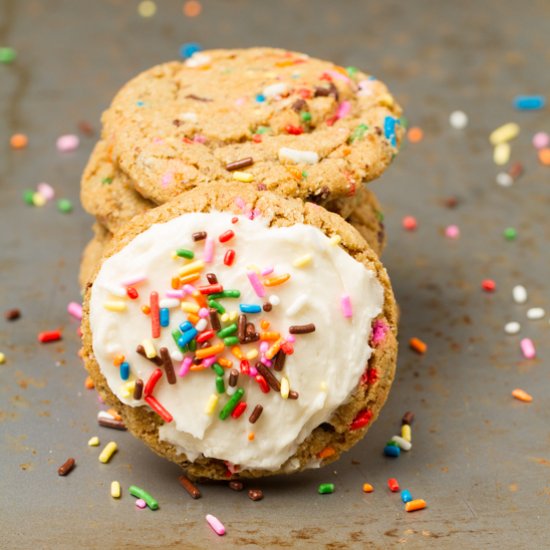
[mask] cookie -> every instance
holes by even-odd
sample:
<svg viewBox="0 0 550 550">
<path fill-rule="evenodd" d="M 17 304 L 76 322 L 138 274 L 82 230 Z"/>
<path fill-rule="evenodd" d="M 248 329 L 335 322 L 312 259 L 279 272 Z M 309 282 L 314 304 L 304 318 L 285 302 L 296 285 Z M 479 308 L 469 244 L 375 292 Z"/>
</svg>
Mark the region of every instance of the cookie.
<svg viewBox="0 0 550 550">
<path fill-rule="evenodd" d="M 94 236 L 85 247 L 82 253 L 79 275 L 79 283 L 82 293 L 84 292 L 87 283 L 91 281 L 91 277 L 99 265 L 106 245 L 112 236 L 113 235 L 102 226 L 96 223 L 93 227 Z"/>
<path fill-rule="evenodd" d="M 394 158 L 403 134 L 400 118 L 401 110 L 382 82 L 352 67 L 345 69 L 330 62 L 312 58 L 304 54 L 271 48 L 200 51 L 184 62 L 171 62 L 156 66 L 135 77 L 120 90 L 103 116 L 103 137 L 112 148 L 113 158 L 143 196 L 159 204 L 166 202 L 180 193 L 203 183 L 238 180 L 257 188 L 276 191 L 280 194 L 317 202 L 331 198 L 354 195 L 361 183 L 377 178 Z"/>
<path fill-rule="evenodd" d="M 385 402 L 394 375 L 397 348 L 395 302 L 386 271 L 358 232 L 338 216 L 312 204 L 239 185 L 229 184 L 198 188 L 132 219 L 111 241 L 84 299 L 82 357 L 105 402 L 119 410 L 129 430 L 161 455 L 186 468 L 191 476 L 221 479 L 288 473 L 327 464 L 361 439 Z"/>
</svg>

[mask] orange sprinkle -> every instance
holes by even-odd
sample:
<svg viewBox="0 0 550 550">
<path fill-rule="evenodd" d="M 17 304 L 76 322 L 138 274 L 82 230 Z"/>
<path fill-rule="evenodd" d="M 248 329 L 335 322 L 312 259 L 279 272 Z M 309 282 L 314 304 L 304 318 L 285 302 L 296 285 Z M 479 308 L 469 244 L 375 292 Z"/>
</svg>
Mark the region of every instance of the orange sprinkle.
<svg viewBox="0 0 550 550">
<path fill-rule="evenodd" d="M 142 312 L 147 315 L 151 314 L 150 313 L 150 306 L 148 305 L 142 305 L 141 308 Z"/>
<path fill-rule="evenodd" d="M 186 17 L 195 17 L 199 16 L 202 10 L 202 6 L 200 2 L 196 0 L 189 0 L 184 3 L 183 8 L 183 12 Z"/>
<path fill-rule="evenodd" d="M 182 285 L 182 283 L 179 277 L 173 277 L 171 280 L 171 287 L 176 290 L 180 289 Z"/>
<path fill-rule="evenodd" d="M 550 148 L 543 148 L 539 150 L 538 154 L 539 160 L 543 165 L 548 166 L 550 165 Z"/>
<path fill-rule="evenodd" d="M 271 341 L 275 341 L 279 339 L 280 337 L 280 333 L 271 331 L 272 332 L 261 332 L 260 335 L 260 339 L 262 340 Z"/>
<path fill-rule="evenodd" d="M 263 285 L 268 287 L 281 285 L 285 282 L 290 278 L 290 274 L 287 273 L 282 275 L 276 276 L 266 279 L 263 281 Z"/>
<path fill-rule="evenodd" d="M 280 338 L 268 349 L 265 355 L 267 359 L 271 360 L 278 352 L 283 342 L 284 341 Z"/>
<path fill-rule="evenodd" d="M 85 388 L 90 390 L 95 388 L 95 386 L 94 382 L 90 376 L 86 376 L 85 383 L 84 382 Z"/>
<path fill-rule="evenodd" d="M 264 330 L 268 330 L 270 325 L 270 323 L 266 320 L 264 319 L 260 321 L 260 327 Z"/>
<path fill-rule="evenodd" d="M 200 349 L 196 350 L 195 356 L 200 359 L 211 356 L 215 355 L 222 352 L 225 347 L 223 343 L 215 344 L 215 345 Z"/>
<path fill-rule="evenodd" d="M 227 368 L 231 368 L 233 364 L 234 363 L 230 360 L 226 358 L 221 357 L 220 359 L 219 357 L 217 361 L 222 367 Z"/>
<path fill-rule="evenodd" d="M 206 300 L 203 294 L 202 294 L 198 291 L 193 291 L 192 296 L 198 304 L 202 307 L 207 308 L 207 305 Z"/>
<path fill-rule="evenodd" d="M 414 337 L 409 340 L 409 344 L 410 348 L 417 352 L 417 353 L 422 354 L 426 353 L 427 349 L 427 344 L 418 338 Z"/>
<path fill-rule="evenodd" d="M 199 279 L 201 275 L 199 275 L 201 274 L 196 272 L 190 274 L 179 277 L 180 286 L 186 284 L 191 283 Z"/>
<path fill-rule="evenodd" d="M 342 151 L 342 156 L 344 156 L 345 157 L 350 155 L 352 151 L 352 149 L 348 147 L 344 147 Z"/>
<path fill-rule="evenodd" d="M 21 149 L 25 148 L 28 144 L 28 137 L 24 134 L 13 134 L 10 139 L 10 144 L 13 149 Z"/>
<path fill-rule="evenodd" d="M 370 493 L 374 491 L 374 487 L 370 484 L 368 483 L 364 483 L 362 487 L 363 492 L 368 493 Z"/>
<path fill-rule="evenodd" d="M 106 412 L 112 416 L 115 420 L 120 421 L 122 420 L 122 418 L 115 409 L 111 408 L 106 411 Z"/>
<path fill-rule="evenodd" d="M 533 397 L 522 389 L 517 388 L 512 391 L 512 396 L 517 399 L 524 402 L 531 402 L 533 401 Z"/>
<path fill-rule="evenodd" d="M 282 67 L 291 66 L 297 63 L 295 59 L 287 59 L 289 60 L 284 60 L 278 61 L 274 64 L 278 67 Z"/>
<path fill-rule="evenodd" d="M 122 362 L 126 361 L 125 360 L 125 356 L 122 354 L 116 354 L 113 360 L 113 365 L 116 366 L 120 366 Z"/>
<path fill-rule="evenodd" d="M 207 367 L 206 367 L 202 365 L 193 365 L 190 367 L 190 371 L 194 371 L 193 372 L 206 370 Z"/>
<path fill-rule="evenodd" d="M 411 127 L 408 131 L 407 135 L 409 142 L 413 143 L 417 143 L 423 140 L 423 131 L 421 128 L 417 127 Z"/>
<path fill-rule="evenodd" d="M 243 359 L 243 355 L 242 351 L 239 346 L 235 346 L 231 348 L 231 352 L 238 360 L 242 360 Z"/>
<path fill-rule="evenodd" d="M 336 453 L 335 449 L 329 446 L 322 449 L 318 454 L 317 452 L 317 457 L 322 459 L 327 458 L 332 456 Z"/>
<path fill-rule="evenodd" d="M 254 432 L 250 432 L 248 435 L 248 439 L 249 441 L 253 441 L 255 438 L 255 434 Z"/>
<path fill-rule="evenodd" d="M 198 323 L 200 319 L 201 318 L 197 315 L 193 313 L 189 312 L 187 315 L 187 319 L 194 325 Z"/>
<path fill-rule="evenodd" d="M 427 507 L 427 503 L 422 499 L 417 499 L 410 501 L 405 504 L 405 509 L 407 512 L 411 512 L 423 509 Z"/>
<path fill-rule="evenodd" d="M 292 177 L 298 181 L 302 180 L 302 171 L 294 167 L 290 166 L 285 166 L 286 170 L 292 175 Z"/>
</svg>

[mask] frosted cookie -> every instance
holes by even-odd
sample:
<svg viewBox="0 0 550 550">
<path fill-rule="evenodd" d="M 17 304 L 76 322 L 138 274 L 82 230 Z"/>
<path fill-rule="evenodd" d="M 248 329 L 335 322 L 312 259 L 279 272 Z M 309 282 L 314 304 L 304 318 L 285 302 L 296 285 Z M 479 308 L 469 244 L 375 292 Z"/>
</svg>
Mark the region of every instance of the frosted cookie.
<svg viewBox="0 0 550 550">
<path fill-rule="evenodd" d="M 353 195 L 361 184 L 379 176 L 396 155 L 403 131 L 400 121 L 401 110 L 382 82 L 353 67 L 344 68 L 300 53 L 268 48 L 200 51 L 184 62 L 170 62 L 151 68 L 130 81 L 120 90 L 103 116 L 103 137 L 112 148 L 113 158 L 143 196 L 157 203 L 163 203 L 177 195 L 202 183 L 236 180 L 286 195 L 314 201 Z"/>
<path fill-rule="evenodd" d="M 129 430 L 161 455 L 181 465 L 193 476 L 221 479 L 233 476 L 252 477 L 292 472 L 329 463 L 362 438 L 384 404 L 394 375 L 397 348 L 395 303 L 386 271 L 358 232 L 338 216 L 318 206 L 237 185 L 227 184 L 195 189 L 162 206 L 135 217 L 112 240 L 85 296 L 83 326 L 83 356 L 88 370 L 104 400 L 120 412 Z"/>
</svg>

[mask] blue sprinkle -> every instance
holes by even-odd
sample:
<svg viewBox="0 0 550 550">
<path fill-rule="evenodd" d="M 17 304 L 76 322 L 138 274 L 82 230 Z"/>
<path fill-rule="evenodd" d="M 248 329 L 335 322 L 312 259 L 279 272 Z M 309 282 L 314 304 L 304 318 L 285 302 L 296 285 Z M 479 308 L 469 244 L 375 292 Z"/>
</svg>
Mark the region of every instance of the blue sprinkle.
<svg viewBox="0 0 550 550">
<path fill-rule="evenodd" d="M 130 372 L 130 366 L 128 362 L 122 362 L 120 365 L 120 376 L 122 380 L 128 380 Z"/>
<path fill-rule="evenodd" d="M 145 104 L 144 101 L 140 100 L 139 99 L 136 103 L 136 104 L 138 107 L 142 107 Z"/>
<path fill-rule="evenodd" d="M 546 102 L 545 97 L 541 95 L 534 95 L 530 96 L 526 95 L 519 95 L 514 98 L 513 103 L 515 108 L 519 110 L 537 110 L 541 109 L 545 106 Z"/>
<path fill-rule="evenodd" d="M 256 99 L 257 102 L 265 102 L 266 99 L 264 95 L 262 94 L 257 94 L 255 99 Z"/>
<path fill-rule="evenodd" d="M 411 494 L 410 491 L 405 489 L 401 491 L 401 498 L 403 503 L 406 503 L 412 501 L 413 499 Z"/>
<path fill-rule="evenodd" d="M 400 448 L 396 446 L 392 445 L 386 445 L 384 448 L 384 455 L 390 457 L 399 457 L 401 452 Z"/>
<path fill-rule="evenodd" d="M 193 42 L 189 43 L 185 43 L 180 46 L 179 52 L 181 57 L 185 59 L 190 58 L 194 54 L 203 50 L 202 46 L 200 44 Z"/>
<path fill-rule="evenodd" d="M 159 312 L 160 321 L 160 325 L 161 327 L 165 327 L 169 326 L 170 322 L 170 316 L 169 309 L 167 308 L 161 308 Z"/>
<path fill-rule="evenodd" d="M 186 346 L 192 340 L 193 340 L 198 333 L 196 329 L 192 327 L 192 328 L 186 331 L 183 335 L 179 337 L 178 341 L 178 345 L 182 348 Z"/>
<path fill-rule="evenodd" d="M 183 333 L 193 328 L 193 324 L 191 322 L 187 321 L 183 322 L 179 325 L 179 327 L 180 331 Z"/>
<path fill-rule="evenodd" d="M 253 314 L 255 313 L 259 313 L 262 311 L 262 307 L 258 305 L 250 304 L 240 304 L 240 311 L 243 313 L 249 313 Z"/>
</svg>

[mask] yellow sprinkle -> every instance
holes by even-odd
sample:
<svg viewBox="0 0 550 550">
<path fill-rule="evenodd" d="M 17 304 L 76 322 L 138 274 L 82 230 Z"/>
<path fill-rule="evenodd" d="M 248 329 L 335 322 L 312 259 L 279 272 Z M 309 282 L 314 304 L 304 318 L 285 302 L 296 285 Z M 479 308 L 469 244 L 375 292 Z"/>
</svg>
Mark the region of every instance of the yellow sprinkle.
<svg viewBox="0 0 550 550">
<path fill-rule="evenodd" d="M 394 104 L 394 99 L 390 94 L 386 93 L 387 94 L 382 94 L 379 99 L 379 103 L 381 106 L 392 107 Z"/>
<path fill-rule="evenodd" d="M 330 245 L 334 246 L 338 245 L 341 241 L 341 236 L 337 234 L 334 234 L 329 240 Z"/>
<path fill-rule="evenodd" d="M 239 171 L 234 171 L 233 174 L 233 179 L 243 182 L 248 183 L 253 181 L 254 177 L 251 173 Z"/>
<path fill-rule="evenodd" d="M 220 316 L 220 319 L 222 323 L 227 323 L 229 320 L 229 314 L 226 312 Z"/>
<path fill-rule="evenodd" d="M 489 137 L 490 143 L 495 146 L 509 141 L 514 138 L 518 135 L 520 130 L 519 126 L 515 123 L 507 123 L 494 130 Z"/>
<path fill-rule="evenodd" d="M 146 18 L 151 17 L 157 12 L 157 7 L 155 3 L 151 0 L 144 0 L 138 4 L 138 13 L 141 17 Z"/>
<path fill-rule="evenodd" d="M 229 312 L 229 321 L 231 322 L 236 321 L 239 315 L 240 314 L 236 311 L 233 311 Z"/>
<path fill-rule="evenodd" d="M 121 487 L 119 482 L 117 481 L 112 481 L 110 491 L 111 497 L 116 499 L 120 498 L 121 494 Z"/>
<path fill-rule="evenodd" d="M 117 444 L 113 441 L 110 441 L 104 448 L 101 452 L 99 456 L 99 461 L 103 463 L 108 463 L 112 457 L 114 453 L 118 450 Z"/>
<path fill-rule="evenodd" d="M 0 352 L 0 364 L 4 364 L 6 360 L 6 357 L 4 353 Z"/>
<path fill-rule="evenodd" d="M 255 359 L 258 355 L 258 351 L 257 349 L 253 349 L 246 353 L 246 358 L 247 360 L 251 360 Z"/>
<path fill-rule="evenodd" d="M 100 442 L 99 438 L 96 436 L 92 436 L 88 441 L 88 446 L 99 446 Z"/>
<path fill-rule="evenodd" d="M 199 304 L 188 302 L 182 302 L 181 305 L 181 310 L 188 313 L 193 313 L 197 314 L 199 312 L 200 308 Z"/>
<path fill-rule="evenodd" d="M 122 396 L 127 398 L 131 396 L 133 394 L 135 386 L 135 381 L 128 381 L 130 382 L 126 382 L 121 385 L 120 389 Z"/>
<path fill-rule="evenodd" d="M 208 400 L 205 409 L 205 414 L 210 415 L 212 415 L 217 405 L 219 398 L 217 394 L 211 394 L 211 395 Z"/>
<path fill-rule="evenodd" d="M 142 345 L 144 349 L 147 358 L 151 359 L 157 356 L 157 353 L 153 343 L 150 339 L 145 339 L 142 341 Z"/>
<path fill-rule="evenodd" d="M 401 428 L 401 437 L 407 441 L 410 442 L 412 441 L 411 433 L 411 429 L 410 425 L 406 424 L 403 424 Z"/>
<path fill-rule="evenodd" d="M 496 145 L 494 149 L 493 160 L 495 164 L 500 165 L 505 165 L 509 161 L 511 152 L 511 146 L 507 143 L 501 143 Z"/>
<path fill-rule="evenodd" d="M 178 256 L 176 251 L 172 251 L 171 254 L 171 259 L 174 260 L 178 259 Z"/>
<path fill-rule="evenodd" d="M 34 207 L 35 206 L 39 207 L 43 206 L 46 202 L 46 200 L 41 194 L 36 192 L 35 194 L 34 192 L 32 199 Z"/>
<path fill-rule="evenodd" d="M 310 264 L 312 260 L 312 254 L 307 254 L 298 258 L 293 262 L 293 266 L 299 268 L 304 267 Z"/>
<path fill-rule="evenodd" d="M 118 312 L 122 312 L 126 310 L 128 305 L 124 302 L 119 300 L 111 300 L 109 301 L 104 302 L 104 308 L 108 310 L 109 311 Z"/>
<path fill-rule="evenodd" d="M 280 388 L 281 397 L 284 399 L 287 399 L 290 391 L 289 382 L 287 378 L 283 376 L 281 379 Z"/>
<path fill-rule="evenodd" d="M 261 274 L 261 270 L 260 269 L 257 265 L 252 264 L 245 267 L 248 271 L 252 271 L 259 275 Z"/>
<path fill-rule="evenodd" d="M 179 277 L 200 271 L 204 268 L 205 264 L 204 261 L 200 260 L 196 260 L 187 264 L 180 269 L 178 273 Z"/>
</svg>

